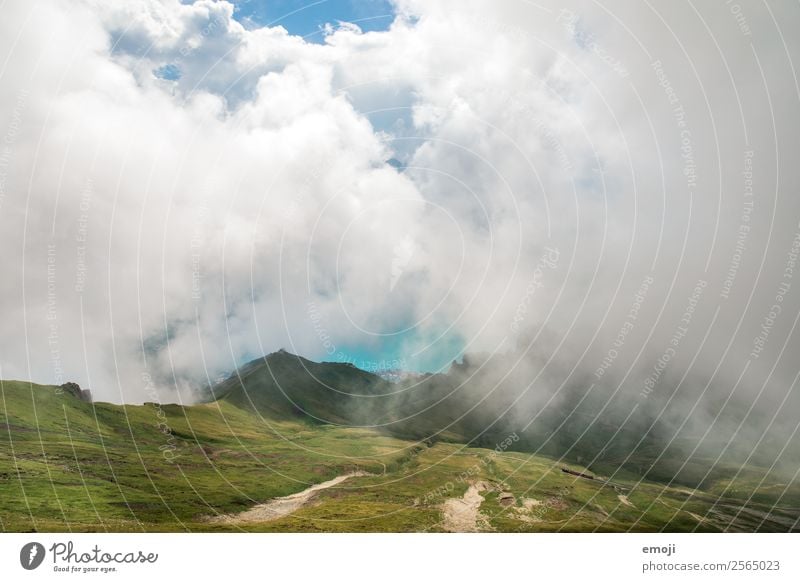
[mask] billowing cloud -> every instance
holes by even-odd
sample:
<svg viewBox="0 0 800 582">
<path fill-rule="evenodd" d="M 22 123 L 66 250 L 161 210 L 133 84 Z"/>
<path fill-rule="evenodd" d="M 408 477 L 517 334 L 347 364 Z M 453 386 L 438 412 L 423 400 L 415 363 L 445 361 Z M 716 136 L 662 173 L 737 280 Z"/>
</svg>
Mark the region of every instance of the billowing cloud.
<svg viewBox="0 0 800 582">
<path fill-rule="evenodd" d="M 798 200 L 798 86 L 792 67 L 798 41 L 787 29 L 798 9 L 787 5 L 750 7 L 636 4 L 441 2 L 397 1 L 395 21 L 387 31 L 364 33 L 349 24 L 330 27 L 324 44 L 310 44 L 278 27 L 242 27 L 228 2 L 145 1 L 116 4 L 78 0 L 6 6 L 1 24 L 0 131 L 4 132 L 0 221 L 4 283 L 0 291 L 5 333 L 0 340 L 0 376 L 48 382 L 75 379 L 104 399 L 135 401 L 149 398 L 143 373 L 154 377 L 164 399 L 191 398 L 193 388 L 226 373 L 244 360 L 283 347 L 313 358 L 343 358 L 353 350 L 417 362 L 444 362 L 465 352 L 507 352 L 535 365 L 531 376 L 553 388 L 578 384 L 600 391 L 628 393 L 634 402 L 675 394 L 691 407 L 710 394 L 718 407 L 741 401 L 770 416 L 781 405 L 790 411 L 796 354 Z"/>
</svg>

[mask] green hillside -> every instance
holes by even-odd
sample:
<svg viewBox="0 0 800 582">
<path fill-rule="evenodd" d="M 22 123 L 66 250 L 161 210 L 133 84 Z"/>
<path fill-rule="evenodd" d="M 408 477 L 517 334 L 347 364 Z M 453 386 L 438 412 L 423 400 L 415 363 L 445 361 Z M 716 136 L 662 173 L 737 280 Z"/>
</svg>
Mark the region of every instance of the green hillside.
<svg viewBox="0 0 800 582">
<path fill-rule="evenodd" d="M 377 376 L 361 370 L 350 364 L 338 363 L 317 363 L 284 351 L 280 351 L 245 365 L 227 380 L 211 388 L 211 398 L 228 403 L 267 419 L 298 419 L 314 424 L 373 425 L 380 421 L 373 421 L 386 399 L 394 391 L 394 386 Z"/>
<path fill-rule="evenodd" d="M 454 364 L 448 373 L 424 375 L 393 384 L 349 364 L 313 362 L 281 350 L 247 364 L 229 379 L 210 388 L 209 399 L 227 403 L 265 419 L 295 419 L 312 425 L 329 424 L 370 427 L 388 436 L 414 441 L 463 443 L 475 447 L 493 448 L 512 432 L 519 437 L 510 447 L 514 451 L 540 454 L 578 464 L 606 474 L 621 473 L 632 477 L 708 490 L 718 481 L 770 473 L 773 479 L 790 481 L 800 460 L 796 452 L 784 451 L 782 462 L 773 466 L 779 445 L 755 450 L 730 447 L 735 422 L 716 426 L 713 435 L 707 435 L 697 449 L 698 430 L 706 430 L 705 419 L 678 426 L 665 411 L 683 421 L 690 412 L 670 409 L 669 392 L 642 402 L 623 390 L 611 396 L 607 390 L 586 391 L 588 383 L 577 382 L 565 387 L 556 385 L 548 392 L 529 390 L 530 375 L 539 370 L 533 366 L 520 366 L 512 356 L 468 357 L 461 364 Z M 726 417 L 735 418 L 738 412 L 730 403 Z M 720 405 L 708 402 L 707 407 L 717 411 Z"/>
<path fill-rule="evenodd" d="M 11 531 L 443 531 L 461 527 L 483 531 L 722 531 L 788 531 L 800 515 L 800 487 L 754 466 L 721 466 L 721 473 L 698 490 L 641 477 L 636 471 L 608 471 L 524 449 L 531 444 L 518 432 L 483 434 L 482 448 L 463 443 L 469 423 L 460 418 L 457 404 L 439 414 L 423 413 L 415 430 L 424 433 L 428 425 L 451 417 L 451 426 L 433 439 L 407 439 L 412 420 L 373 428 L 338 426 L 375 417 L 385 419 L 426 398 L 347 365 L 315 363 L 282 352 L 245 366 L 238 374 L 212 389 L 215 401 L 189 406 L 148 404 L 137 406 L 90 402 L 73 386 L 43 386 L 20 382 L 0 382 L 0 530 Z M 357 475 L 318 494 L 287 515 L 267 521 L 245 521 L 237 518 L 252 508 L 350 473 Z M 478 503 L 473 516 L 451 515 L 451 501 L 466 496 Z M 598 478 L 591 479 L 564 472 L 564 468 Z M 656 453 L 641 452 L 645 460 Z"/>
</svg>

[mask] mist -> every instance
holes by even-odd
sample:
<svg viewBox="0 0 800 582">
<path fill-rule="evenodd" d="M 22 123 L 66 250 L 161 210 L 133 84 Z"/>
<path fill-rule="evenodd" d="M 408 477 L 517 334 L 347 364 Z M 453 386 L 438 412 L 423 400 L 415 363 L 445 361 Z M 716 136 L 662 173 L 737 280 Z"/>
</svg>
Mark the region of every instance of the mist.
<svg viewBox="0 0 800 582">
<path fill-rule="evenodd" d="M 652 428 L 663 441 L 686 436 L 747 457 L 769 444 L 772 458 L 796 451 L 798 354 L 800 215 L 797 164 L 800 90 L 794 68 L 799 41 L 786 24 L 798 18 L 798 6 L 672 3 L 667 7 L 621 1 L 605 8 L 592 3 L 394 2 L 396 16 L 389 30 L 363 33 L 357 26 L 334 22 L 316 45 L 276 27 L 239 23 L 230 2 L 131 1 L 119 6 L 87 0 L 9 4 L 0 25 L 0 242 L 2 254 L 0 377 L 50 383 L 77 382 L 100 400 L 193 402 L 200 390 L 254 357 L 284 348 L 314 360 L 346 361 L 355 353 L 378 369 L 387 359 L 419 370 L 440 371 L 469 354 L 501 354 L 502 367 L 469 388 L 492 405 L 478 424 L 506 415 L 535 427 L 554 407 L 622 423 L 632 409 L 638 436 Z M 580 411 L 576 402 L 586 394 L 595 408 Z M 512 373 L 515 386 L 496 391 Z"/>
</svg>

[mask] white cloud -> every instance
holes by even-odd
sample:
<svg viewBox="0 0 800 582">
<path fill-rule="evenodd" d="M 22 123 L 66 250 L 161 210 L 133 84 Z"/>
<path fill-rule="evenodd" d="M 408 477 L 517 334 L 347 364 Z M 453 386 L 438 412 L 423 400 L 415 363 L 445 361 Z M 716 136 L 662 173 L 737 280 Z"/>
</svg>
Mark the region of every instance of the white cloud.
<svg viewBox="0 0 800 582">
<path fill-rule="evenodd" d="M 540 331 L 556 342 L 537 341 L 530 349 L 580 372 L 593 371 L 613 340 L 643 278 L 652 273 L 657 283 L 615 373 L 639 383 L 673 332 L 697 279 L 709 281 L 709 290 L 675 365 L 686 367 L 697 351 L 717 306 L 721 309 L 695 368 L 709 375 L 721 360 L 729 337 L 736 337 L 726 363 L 746 357 L 780 277 L 798 220 L 796 189 L 797 88 L 770 14 L 758 7 L 747 14 L 754 36 L 746 39 L 725 7 L 657 7 L 574 3 L 566 14 L 556 4 L 398 1 L 398 17 L 388 31 L 364 33 L 346 25 L 329 32 L 324 45 L 308 44 L 279 27 L 248 30 L 234 20 L 227 2 L 76 2 L 5 6 L 0 31 L 2 131 L 19 116 L 0 209 L 5 284 L 0 291 L 7 334 L 0 340 L 2 376 L 54 381 L 58 367 L 105 399 L 142 398 L 143 350 L 166 395 L 232 368 L 237 362 L 283 346 L 316 358 L 326 355 L 320 324 L 339 346 L 380 343 L 381 335 L 413 324 L 424 341 L 450 325 L 470 349 L 492 351 L 499 346 L 523 346 Z M 742 213 L 742 167 L 751 148 L 758 194 L 748 246 L 729 299 L 718 297 L 733 255 Z M 770 341 L 770 356 L 753 362 L 758 386 L 787 336 L 792 318 L 784 315 Z M 55 245 L 55 320 L 48 320 L 47 258 L 49 244 Z M 557 267 L 535 274 L 546 247 L 560 251 Z M 174 82 L 152 72 L 169 64 L 181 72 Z M 774 7 L 779 24 L 797 17 L 790 7 Z M 400 173 L 383 163 L 396 155 L 411 167 Z M 396 248 L 414 247 L 397 275 Z M 688 126 L 680 128 L 673 107 L 682 105 Z M 688 162 L 697 172 L 696 187 L 687 184 Z M 785 33 L 789 56 L 797 55 L 797 42 Z M 83 267 L 87 281 L 81 294 L 74 287 Z M 791 297 L 784 312 L 796 313 L 798 299 Z M 781 378 L 792 376 L 784 361 L 777 369 Z M 315 327 L 309 305 L 323 316 Z M 57 343 L 47 344 L 55 321 Z M 667 84 L 679 99 L 670 105 Z M 86 243 L 76 240 L 85 222 Z M 664 78 L 651 65 L 660 59 Z"/>
</svg>

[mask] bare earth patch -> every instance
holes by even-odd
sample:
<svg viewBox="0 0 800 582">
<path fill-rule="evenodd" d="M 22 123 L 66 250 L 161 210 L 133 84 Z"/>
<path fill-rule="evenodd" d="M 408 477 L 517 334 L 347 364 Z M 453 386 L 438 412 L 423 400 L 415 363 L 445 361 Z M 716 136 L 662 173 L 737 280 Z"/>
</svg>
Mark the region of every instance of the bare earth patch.
<svg viewBox="0 0 800 582">
<path fill-rule="evenodd" d="M 480 507 L 484 500 L 481 492 L 487 491 L 491 488 L 486 482 L 480 481 L 470 485 L 468 489 L 462 498 L 449 499 L 442 505 L 444 518 L 443 527 L 447 532 L 476 532 L 480 531 L 479 522 L 481 518 L 479 511 Z"/>
<path fill-rule="evenodd" d="M 530 510 L 543 504 L 542 502 L 536 499 L 532 498 L 525 498 L 522 500 L 522 504 L 525 509 Z"/>
<path fill-rule="evenodd" d="M 333 487 L 352 477 L 371 475 L 365 472 L 355 472 L 339 476 L 326 482 L 314 485 L 300 492 L 283 497 L 276 498 L 266 503 L 257 505 L 246 511 L 236 514 L 228 514 L 208 518 L 211 523 L 239 524 L 272 521 L 291 514 L 312 502 L 320 491 Z"/>
</svg>

